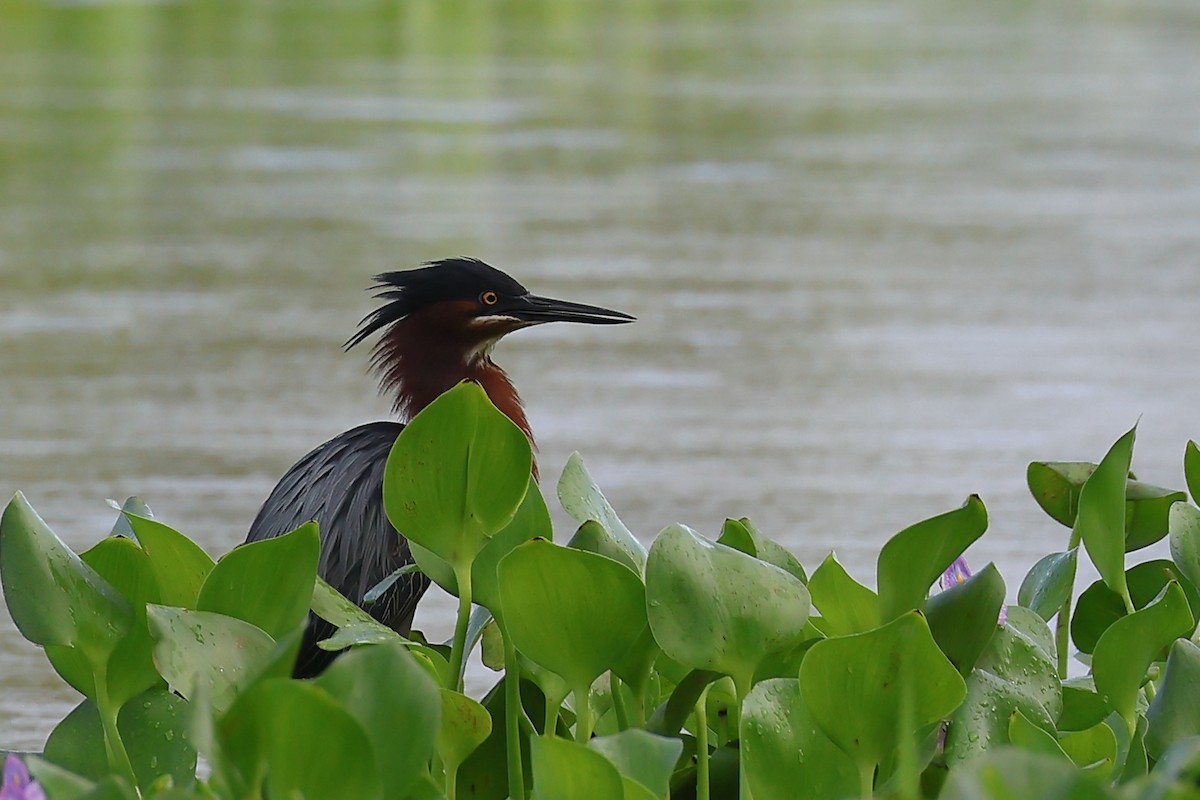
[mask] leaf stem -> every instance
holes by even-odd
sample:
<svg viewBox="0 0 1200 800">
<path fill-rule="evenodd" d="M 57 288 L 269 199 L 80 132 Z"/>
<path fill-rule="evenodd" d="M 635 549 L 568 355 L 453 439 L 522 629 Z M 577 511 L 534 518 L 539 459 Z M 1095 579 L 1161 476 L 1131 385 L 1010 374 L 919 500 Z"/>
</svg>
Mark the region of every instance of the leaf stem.
<svg viewBox="0 0 1200 800">
<path fill-rule="evenodd" d="M 586 745 L 592 736 L 592 717 L 590 703 L 590 684 L 573 690 L 576 719 L 576 742 Z"/>
<path fill-rule="evenodd" d="M 562 698 L 552 698 L 547 694 L 545 698 L 544 724 L 543 729 L 543 736 L 549 737 L 553 737 L 557 735 L 557 725 L 562 703 Z"/>
<path fill-rule="evenodd" d="M 1073 569 L 1066 597 L 1063 604 L 1058 611 L 1056 622 L 1055 634 L 1057 669 L 1060 681 L 1068 678 L 1069 630 L 1075 578 L 1075 572 Z M 1079 547 L 1081 540 L 1081 534 L 1073 529 L 1068 546 L 1068 552 Z"/>
<path fill-rule="evenodd" d="M 107 679 L 107 664 L 93 664 L 93 673 L 96 691 L 95 702 L 102 722 L 106 752 L 110 769 L 126 778 L 134 788 L 138 783 L 128 754 L 120 735 L 118 727 L 118 718 L 119 708 L 114 708 L 108 694 Z"/>
<path fill-rule="evenodd" d="M 630 727 L 628 712 L 625 702 L 623 692 L 623 684 L 616 675 L 610 674 L 610 691 L 612 699 L 614 712 L 617 722 L 619 731 L 624 731 Z"/>
<path fill-rule="evenodd" d="M 859 764 L 859 771 L 861 790 L 861 796 L 862 800 L 871 800 L 873 797 L 873 784 L 875 765 L 869 762 L 863 762 Z"/>
<path fill-rule="evenodd" d="M 449 673 L 447 677 L 447 688 L 456 691 L 461 691 L 468 625 L 472 606 L 471 564 L 469 560 L 466 564 L 453 564 L 458 591 L 459 600 L 456 623 L 452 645 Z"/>
<path fill-rule="evenodd" d="M 709 800 L 710 794 L 710 761 L 708 749 L 708 730 L 706 708 L 707 694 L 709 686 L 707 684 L 700 694 L 695 706 L 697 763 L 697 789 L 696 796 L 697 800 Z"/>
<path fill-rule="evenodd" d="M 523 800 L 525 795 L 524 786 L 522 758 L 520 743 L 520 716 L 522 707 L 520 693 L 520 668 L 517 661 L 516 649 L 501 619 L 497 618 L 496 621 L 502 635 L 504 648 L 505 682 L 505 716 L 509 796 L 518 800 Z"/>
</svg>

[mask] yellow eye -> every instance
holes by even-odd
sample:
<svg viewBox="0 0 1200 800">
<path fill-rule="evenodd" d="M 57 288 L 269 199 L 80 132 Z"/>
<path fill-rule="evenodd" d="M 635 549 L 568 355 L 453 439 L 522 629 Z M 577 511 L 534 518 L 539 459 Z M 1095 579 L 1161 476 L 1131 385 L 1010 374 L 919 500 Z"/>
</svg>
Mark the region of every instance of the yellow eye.
<svg viewBox="0 0 1200 800">
<path fill-rule="evenodd" d="M 490 290 L 482 293 L 480 297 L 480 300 L 484 305 L 489 306 L 495 305 L 498 301 L 498 297 L 496 293 Z"/>
</svg>

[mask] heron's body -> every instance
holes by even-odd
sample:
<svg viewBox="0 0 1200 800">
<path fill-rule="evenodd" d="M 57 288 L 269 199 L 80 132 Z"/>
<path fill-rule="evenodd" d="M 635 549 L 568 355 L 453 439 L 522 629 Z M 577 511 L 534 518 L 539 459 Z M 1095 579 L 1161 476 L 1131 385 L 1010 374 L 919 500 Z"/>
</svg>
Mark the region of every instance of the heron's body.
<svg viewBox="0 0 1200 800">
<path fill-rule="evenodd" d="M 347 346 L 352 346 L 376 331 L 385 331 L 373 352 L 383 389 L 392 394 L 395 411 L 407 420 L 461 380 L 474 380 L 483 387 L 490 400 L 533 440 L 520 398 L 508 377 L 489 357 L 496 340 L 516 329 L 554 320 L 606 323 L 630 322 L 632 317 L 605 309 L 535 297 L 505 274 L 473 259 L 451 259 L 419 269 L 376 276 L 385 291 L 376 296 L 391 301 L 368 316 Z M 346 597 L 362 605 L 365 593 L 397 569 L 413 561 L 407 542 L 387 520 L 382 500 L 383 475 L 388 455 L 404 424 L 382 420 L 346 431 L 309 452 L 284 475 L 263 505 L 247 534 L 248 543 L 280 536 L 313 519 L 319 524 L 321 545 L 318 574 Z M 397 580 L 368 610 L 377 620 L 401 633 L 409 633 L 417 603 L 430 582 L 418 572 Z M 294 672 L 300 678 L 318 674 L 336 655 L 319 649 L 315 644 L 333 633 L 332 627 L 312 615 Z"/>
</svg>

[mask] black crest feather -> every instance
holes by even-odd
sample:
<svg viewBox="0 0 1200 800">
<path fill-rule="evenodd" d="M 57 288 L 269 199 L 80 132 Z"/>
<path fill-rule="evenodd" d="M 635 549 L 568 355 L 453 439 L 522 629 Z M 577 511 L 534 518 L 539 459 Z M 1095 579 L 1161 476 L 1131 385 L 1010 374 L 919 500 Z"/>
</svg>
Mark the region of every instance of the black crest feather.
<svg viewBox="0 0 1200 800">
<path fill-rule="evenodd" d="M 375 285 L 371 287 L 375 298 L 386 302 L 362 319 L 356 332 L 346 342 L 344 347 L 348 350 L 378 331 L 401 321 L 413 313 L 438 302 L 475 298 L 482 292 L 489 289 L 505 295 L 516 296 L 527 294 L 527 290 L 513 278 L 476 258 L 458 257 L 427 262 L 419 268 L 381 273 L 374 277 Z"/>
</svg>

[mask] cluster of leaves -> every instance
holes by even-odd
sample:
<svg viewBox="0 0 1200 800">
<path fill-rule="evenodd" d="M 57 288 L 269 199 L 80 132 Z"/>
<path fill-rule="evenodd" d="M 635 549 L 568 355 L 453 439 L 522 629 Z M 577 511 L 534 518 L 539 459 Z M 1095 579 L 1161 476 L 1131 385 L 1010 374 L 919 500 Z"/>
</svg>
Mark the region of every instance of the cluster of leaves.
<svg viewBox="0 0 1200 800">
<path fill-rule="evenodd" d="M 389 456 L 383 496 L 389 519 L 409 537 L 419 569 L 460 600 L 454 638 L 444 646 L 399 636 L 316 578 L 319 533 L 311 523 L 281 538 L 238 547 L 216 563 L 190 540 L 127 502 L 114 535 L 76 556 L 18 494 L 0 520 L 0 577 L 11 614 L 25 637 L 44 647 L 52 667 L 86 698 L 26 762 L 52 800 L 82 798 L 564 798 L 982 798 L 1200 798 L 1200 649 L 1193 641 L 1200 605 L 1200 514 L 1183 493 L 1142 484 L 1128 477 L 1135 432 L 1123 435 L 1099 464 L 1034 463 L 1029 488 L 1049 515 L 1070 529 L 1067 548 L 1038 561 L 1020 586 L 1017 605 L 1005 607 L 1006 584 L 992 565 L 929 592 L 988 526 L 980 498 L 900 531 L 879 552 L 876 591 L 856 581 L 831 554 L 811 573 L 746 519 L 728 520 L 716 542 L 678 524 L 662 530 L 648 550 L 625 528 L 575 455 L 558 481 L 559 500 L 580 525 L 566 546 L 554 543 L 546 505 L 530 473 L 530 444 L 476 385 L 462 384 L 435 402 L 408 425 Z M 349 650 L 316 680 L 293 680 L 289 673 L 310 610 L 339 628 L 322 647 Z M 464 660 L 477 647 L 502 677 L 480 702 L 461 692 Z M 1126 567 L 1126 554 L 1169 536 L 1172 558 Z M 1074 600 L 1075 573 L 1080 544 L 1102 577 Z M 1193 500 L 1200 489 L 1200 451 L 1189 443 L 1184 465 Z M 1068 677 L 1071 643 L 1084 673 Z M 198 753 L 211 771 L 197 779 Z"/>
</svg>

